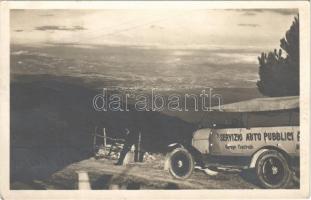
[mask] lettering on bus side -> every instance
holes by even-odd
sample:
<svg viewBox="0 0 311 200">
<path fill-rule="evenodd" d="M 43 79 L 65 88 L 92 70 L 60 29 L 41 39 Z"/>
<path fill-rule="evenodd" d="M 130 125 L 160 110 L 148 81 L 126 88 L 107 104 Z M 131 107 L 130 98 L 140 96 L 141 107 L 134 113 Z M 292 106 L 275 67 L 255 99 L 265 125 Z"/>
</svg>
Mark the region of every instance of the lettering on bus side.
<svg viewBox="0 0 311 200">
<path fill-rule="evenodd" d="M 280 132 L 276 131 L 276 132 L 253 133 L 247 133 L 243 134 L 239 133 L 232 133 L 228 134 L 226 133 L 222 133 L 218 134 L 218 136 L 219 140 L 223 142 L 223 141 L 227 142 L 234 141 L 266 141 L 264 142 L 271 141 L 294 141 L 294 132 Z M 297 135 L 297 141 L 299 141 L 300 137 L 300 133 L 298 130 Z"/>
<path fill-rule="evenodd" d="M 264 140 L 267 141 L 267 140 L 272 141 L 294 141 L 294 132 L 264 132 Z"/>
<path fill-rule="evenodd" d="M 242 141 L 243 139 L 243 138 L 242 134 L 238 134 L 232 133 L 234 134 L 218 134 L 219 140 L 222 141 Z"/>
<path fill-rule="evenodd" d="M 262 138 L 261 133 L 247 133 L 246 136 L 246 141 L 261 141 Z"/>
</svg>

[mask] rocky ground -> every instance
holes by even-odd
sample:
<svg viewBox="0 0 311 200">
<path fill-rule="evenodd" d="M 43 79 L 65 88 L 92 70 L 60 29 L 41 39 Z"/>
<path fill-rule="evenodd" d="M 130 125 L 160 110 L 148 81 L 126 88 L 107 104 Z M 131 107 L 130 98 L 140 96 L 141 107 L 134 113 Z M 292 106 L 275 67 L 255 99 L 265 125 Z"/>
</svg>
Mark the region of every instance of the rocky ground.
<svg viewBox="0 0 311 200">
<path fill-rule="evenodd" d="M 256 188 L 258 187 L 242 179 L 239 173 L 221 173 L 215 176 L 210 176 L 201 171 L 195 171 L 189 179 L 185 180 L 179 180 L 172 178 L 168 171 L 161 169 L 163 165 L 155 160 L 152 162 L 127 164 L 127 166 L 115 166 L 112 164 L 116 161 L 108 160 L 96 160 L 92 158 L 76 163 L 75 163 L 52 175 L 50 180 L 44 183 L 42 183 L 51 189 L 78 189 L 78 172 L 84 171 L 88 172 L 92 189 L 109 189 L 113 186 L 118 185 L 120 189 L 218 189 L 225 188 L 230 189 L 249 188 Z"/>
<path fill-rule="evenodd" d="M 29 186 L 28 184 L 29 189 L 57 189 L 74 190 L 79 189 L 79 181 L 78 174 L 82 172 L 87 172 L 89 179 L 90 189 L 94 190 L 117 189 L 253 189 L 260 188 L 254 176 L 251 171 L 226 171 L 220 172 L 216 175 L 212 176 L 207 174 L 200 170 L 196 169 L 195 170 L 191 177 L 185 180 L 178 180 L 172 177 L 169 173 L 163 169 L 164 163 L 164 156 L 160 154 L 155 154 L 147 156 L 149 158 L 142 163 L 131 163 L 125 166 L 115 166 L 114 164 L 117 160 L 107 159 L 99 159 L 91 158 L 78 162 L 74 163 L 55 173 L 47 179 L 43 180 L 34 180 Z M 12 188 L 17 189 L 20 187 L 25 188 L 25 185 L 20 185 L 21 183 L 15 182 Z M 293 184 L 290 188 L 297 188 L 298 186 Z"/>
<path fill-rule="evenodd" d="M 117 186 L 121 189 L 220 189 L 224 188 L 228 189 L 253 188 L 257 188 L 257 186 L 245 180 L 242 174 L 237 172 L 233 173 L 232 172 L 220 173 L 215 176 L 210 176 L 199 170 L 195 170 L 191 177 L 186 180 L 178 180 L 173 178 L 168 172 L 163 170 L 163 159 L 158 159 L 162 156 L 154 155 L 143 163 L 134 163 L 123 166 L 116 166 L 112 164 L 116 161 L 115 160 L 101 159 L 97 160 L 92 158 L 72 164 L 55 173 L 49 178 L 43 181 L 35 180 L 32 185 L 33 186 L 39 189 L 78 189 L 78 173 L 82 171 L 88 173 L 90 181 L 91 189 L 111 189 L 111 186 Z M 19 185 L 15 182 L 15 188 L 17 189 Z"/>
</svg>

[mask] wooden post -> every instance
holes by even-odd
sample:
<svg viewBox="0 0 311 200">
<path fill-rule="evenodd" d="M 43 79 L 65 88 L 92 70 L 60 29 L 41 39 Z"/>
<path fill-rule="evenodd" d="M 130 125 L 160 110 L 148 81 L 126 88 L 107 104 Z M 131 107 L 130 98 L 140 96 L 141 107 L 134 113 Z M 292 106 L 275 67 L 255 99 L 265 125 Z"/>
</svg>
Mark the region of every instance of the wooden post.
<svg viewBox="0 0 311 200">
<path fill-rule="evenodd" d="M 110 184 L 109 187 L 110 190 L 120 190 L 120 189 L 119 185 L 115 184 Z"/>
<path fill-rule="evenodd" d="M 78 189 L 81 190 L 90 190 L 91 188 L 90 184 L 89 179 L 88 173 L 84 171 L 77 171 L 78 175 Z"/>
<path fill-rule="evenodd" d="M 95 151 L 97 150 L 96 145 L 97 145 L 96 142 L 97 132 L 97 128 L 96 126 L 94 132 L 93 145 L 93 151 L 95 156 L 97 152 Z"/>
<path fill-rule="evenodd" d="M 106 134 L 106 130 L 107 129 L 103 128 L 104 140 L 104 147 L 106 148 L 107 143 L 105 142 L 107 141 Z"/>
<path fill-rule="evenodd" d="M 137 153 L 138 151 L 138 156 L 137 157 L 139 158 L 137 159 L 139 163 L 140 162 L 141 150 L 141 132 L 139 132 L 138 144 Z"/>
</svg>

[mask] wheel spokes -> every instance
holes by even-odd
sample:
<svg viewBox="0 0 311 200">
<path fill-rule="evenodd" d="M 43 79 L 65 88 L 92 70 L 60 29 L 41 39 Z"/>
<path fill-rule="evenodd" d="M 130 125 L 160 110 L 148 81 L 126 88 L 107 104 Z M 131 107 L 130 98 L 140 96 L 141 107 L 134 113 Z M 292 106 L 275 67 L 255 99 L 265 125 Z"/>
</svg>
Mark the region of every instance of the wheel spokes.
<svg viewBox="0 0 311 200">
<path fill-rule="evenodd" d="M 274 166 L 274 162 L 273 158 L 271 158 L 268 160 L 270 165 L 273 166 Z"/>
</svg>

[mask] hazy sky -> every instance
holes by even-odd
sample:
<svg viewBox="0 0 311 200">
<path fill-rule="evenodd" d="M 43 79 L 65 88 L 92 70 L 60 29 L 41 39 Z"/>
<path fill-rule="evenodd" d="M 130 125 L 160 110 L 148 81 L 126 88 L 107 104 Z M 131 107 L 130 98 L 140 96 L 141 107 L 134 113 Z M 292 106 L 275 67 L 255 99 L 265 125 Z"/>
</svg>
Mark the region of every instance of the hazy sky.
<svg viewBox="0 0 311 200">
<path fill-rule="evenodd" d="M 297 11 L 293 10 L 280 9 L 274 10 L 262 10 L 259 9 L 255 10 L 82 10 L 15 10 L 11 11 L 11 43 L 31 44 L 36 43 L 63 43 L 96 44 L 137 45 L 155 45 L 163 47 L 182 47 L 186 48 L 212 46 L 229 47 L 238 47 L 245 48 L 249 47 L 270 48 L 278 47 L 280 38 L 284 37 L 286 30 L 288 30 Z"/>
</svg>

